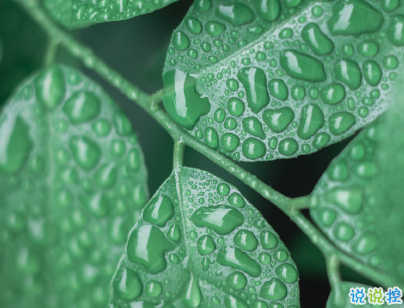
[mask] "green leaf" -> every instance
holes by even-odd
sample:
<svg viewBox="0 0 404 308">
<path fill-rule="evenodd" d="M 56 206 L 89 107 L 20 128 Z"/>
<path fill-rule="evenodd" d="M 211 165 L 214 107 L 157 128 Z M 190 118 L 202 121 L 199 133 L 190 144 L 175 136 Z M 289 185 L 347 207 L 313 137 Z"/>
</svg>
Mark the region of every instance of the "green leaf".
<svg viewBox="0 0 404 308">
<path fill-rule="evenodd" d="M 366 1 L 358 0 L 336 1 L 276 0 L 216 1 L 196 0 L 183 21 L 173 34 L 166 60 L 163 77 L 165 89 L 164 106 L 174 120 L 207 145 L 241 161 L 270 160 L 308 154 L 345 138 L 372 121 L 383 112 L 387 104 L 385 98 L 397 76 L 396 71 L 403 53 L 404 39 L 404 18 L 399 13 L 404 12 L 404 5 L 397 1 Z"/>
<path fill-rule="evenodd" d="M 369 288 L 373 288 L 373 287 L 366 285 L 356 283 L 352 282 L 342 282 L 341 285 L 342 296 L 345 300 L 344 304 L 339 306 L 334 303 L 334 299 L 335 293 L 334 291 L 331 291 L 329 299 L 328 299 L 326 308 L 354 308 L 359 306 L 360 307 L 366 308 L 383 307 L 391 307 L 390 304 L 389 306 L 385 300 L 384 303 L 385 304 L 377 305 L 369 303 L 367 295 L 368 291 Z M 364 292 L 365 296 L 366 304 L 362 305 L 356 305 L 351 303 L 350 300 L 349 294 L 350 292 L 350 288 L 364 288 Z M 395 307 L 400 308 L 404 307 L 404 305 L 400 305 L 396 304 L 392 306 Z M 379 296 L 378 293 L 377 296 Z"/>
<path fill-rule="evenodd" d="M 222 180 L 204 171 L 183 167 L 174 170 L 173 174 L 167 179 L 144 209 L 142 215 L 128 237 L 128 243 L 113 280 L 112 307 L 225 307 L 229 308 L 266 307 L 299 307 L 298 271 L 287 249 L 278 236 L 261 215 L 235 188 Z"/>
<path fill-rule="evenodd" d="M 399 104 L 384 116 L 362 131 L 329 166 L 326 172 L 315 187 L 310 211 L 313 219 L 337 247 L 369 265 L 384 272 L 404 285 L 404 238 L 398 235 L 404 234 L 404 208 L 401 203 L 404 198 L 404 161 L 401 154 L 404 149 L 404 140 L 402 136 L 404 117 L 404 106 L 402 96 Z"/>
<path fill-rule="evenodd" d="M 146 170 L 141 149 L 128 119 L 117 106 L 98 85 L 73 69 L 62 66 L 53 66 L 41 72 L 22 84 L 5 107 L 0 118 L 0 307 L 105 307 L 108 302 L 109 283 L 114 272 L 113 264 L 118 262 L 129 231 L 147 200 L 148 196 Z"/>
<path fill-rule="evenodd" d="M 52 16 L 60 23 L 69 28 L 76 28 L 98 23 L 113 21 L 118 21 L 149 13 L 162 8 L 178 0 L 138 0 L 134 1 L 130 0 L 101 0 L 97 1 L 91 0 L 44 0 L 44 5 Z"/>
</svg>

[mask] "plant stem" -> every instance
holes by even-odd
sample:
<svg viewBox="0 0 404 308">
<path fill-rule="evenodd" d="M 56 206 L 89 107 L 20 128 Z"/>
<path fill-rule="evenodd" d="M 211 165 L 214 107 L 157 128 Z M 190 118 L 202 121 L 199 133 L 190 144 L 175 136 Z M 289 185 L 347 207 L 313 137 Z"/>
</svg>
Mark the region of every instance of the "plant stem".
<svg viewBox="0 0 404 308">
<path fill-rule="evenodd" d="M 338 258 L 334 255 L 329 255 L 326 257 L 327 273 L 330 283 L 331 288 L 334 292 L 334 296 L 333 298 L 334 304 L 338 307 L 343 307 L 345 301 L 343 297 L 341 286 L 341 279 L 339 271 L 339 262 Z"/>
<path fill-rule="evenodd" d="M 52 38 L 49 41 L 46 53 L 44 60 L 44 65 L 47 66 L 48 66 L 54 63 L 56 56 L 58 48 L 59 41 L 57 41 Z"/>
<path fill-rule="evenodd" d="M 385 286 L 400 285 L 393 279 L 368 266 L 339 250 L 330 242 L 326 238 L 302 213 L 296 210 L 308 207 L 310 196 L 292 199 L 278 192 L 254 176 L 223 155 L 201 143 L 172 121 L 170 117 L 159 107 L 163 92 L 161 90 L 150 96 L 129 82 L 117 72 L 109 67 L 88 48 L 78 42 L 68 34 L 55 25 L 53 21 L 44 13 L 37 0 L 15 0 L 40 24 L 51 40 L 57 41 L 73 55 L 80 59 L 87 68 L 92 69 L 108 81 L 130 99 L 134 101 L 161 125 L 176 141 L 174 149 L 174 169 L 182 165 L 184 144 L 199 152 L 217 164 L 277 206 L 296 223 L 299 227 L 322 252 L 325 256 L 332 255 L 340 262 L 352 268 L 368 278 Z"/>
</svg>

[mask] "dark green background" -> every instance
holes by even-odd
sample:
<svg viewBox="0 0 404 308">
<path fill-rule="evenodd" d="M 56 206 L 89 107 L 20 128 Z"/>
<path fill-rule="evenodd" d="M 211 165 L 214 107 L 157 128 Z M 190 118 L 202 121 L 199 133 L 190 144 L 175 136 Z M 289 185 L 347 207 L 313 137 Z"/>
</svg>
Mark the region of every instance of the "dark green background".
<svg viewBox="0 0 404 308">
<path fill-rule="evenodd" d="M 182 19 L 192 1 L 183 0 L 151 14 L 124 21 L 96 25 L 71 33 L 79 40 L 93 49 L 100 58 L 146 92 L 152 93 L 162 87 L 161 75 L 166 51 L 172 32 Z M 323 257 L 319 251 L 286 216 L 273 205 L 198 153 L 187 148 L 185 159 L 186 165 L 207 170 L 237 186 L 242 192 L 261 212 L 278 233 L 290 250 L 300 272 L 301 303 L 303 308 L 316 307 L 324 307 L 329 293 L 329 287 Z M 18 84 L 43 66 L 43 60 L 47 45 L 47 38 L 40 28 L 11 0 L 0 0 L 0 39 L 3 44 L 3 58 L 0 64 L 0 105 L 4 104 Z M 103 85 L 104 88 L 125 111 L 130 118 L 139 137 L 146 159 L 149 176 L 149 186 L 152 195 L 171 172 L 173 144 L 168 134 L 151 118 L 133 103 L 92 72 L 85 69 L 80 62 L 73 58 L 62 49 L 58 53 L 58 61 L 75 66 Z M 314 154 L 294 159 L 255 163 L 241 163 L 242 167 L 250 171 L 277 190 L 291 197 L 309 194 L 329 163 L 342 149 L 348 141 L 329 147 Z M 343 268 L 343 278 L 347 280 L 368 282 L 355 273 Z"/>
</svg>

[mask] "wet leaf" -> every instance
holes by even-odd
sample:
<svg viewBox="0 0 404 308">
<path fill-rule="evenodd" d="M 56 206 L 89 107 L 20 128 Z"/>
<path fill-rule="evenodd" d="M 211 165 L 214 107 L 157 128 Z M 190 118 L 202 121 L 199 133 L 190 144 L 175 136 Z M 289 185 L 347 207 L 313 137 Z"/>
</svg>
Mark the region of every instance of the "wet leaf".
<svg viewBox="0 0 404 308">
<path fill-rule="evenodd" d="M 404 208 L 402 202 L 404 198 L 404 161 L 401 156 L 404 149 L 404 141 L 402 133 L 404 120 L 404 105 L 402 97 L 395 99 L 400 102 L 382 117 L 362 131 L 344 150 L 338 157 L 334 159 L 314 189 L 311 210 L 312 217 L 328 237 L 341 249 L 369 265 L 383 271 L 404 286 L 404 238 L 397 235 L 404 234 Z"/>
<path fill-rule="evenodd" d="M 0 249 L 0 307 L 102 307 L 107 305 L 110 280 L 127 239 L 127 234 L 147 200 L 148 194 L 146 182 L 147 178 L 142 152 L 129 120 L 100 87 L 77 71 L 63 66 L 52 66 L 29 79 L 20 86 L 4 108 L 0 117 Z"/>
<path fill-rule="evenodd" d="M 396 70 L 403 54 L 404 34 L 403 3 L 396 1 L 365 1 L 359 0 L 337 1 L 271 0 L 226 1 L 196 0 L 181 24 L 174 32 L 167 55 L 163 77 L 165 89 L 164 106 L 173 119 L 188 130 L 197 139 L 237 160 L 244 161 L 271 160 L 307 154 L 346 138 L 372 121 L 385 110 L 387 103 L 386 98 L 397 75 Z"/>
<path fill-rule="evenodd" d="M 188 168 L 175 169 L 173 173 L 159 189 L 146 206 L 139 220 L 130 233 L 125 253 L 121 260 L 113 280 L 112 307 L 240 307 L 286 307 L 299 307 L 298 271 L 287 249 L 275 232 L 256 209 L 232 186 L 204 171 Z"/>
<path fill-rule="evenodd" d="M 97 1 L 91 0 L 44 0 L 45 6 L 51 15 L 60 23 L 69 28 L 76 28 L 85 26 L 96 23 L 125 20 L 133 17 L 149 13 L 162 8 L 178 0 L 138 0 L 134 1 L 130 0 L 101 0 Z"/>
</svg>

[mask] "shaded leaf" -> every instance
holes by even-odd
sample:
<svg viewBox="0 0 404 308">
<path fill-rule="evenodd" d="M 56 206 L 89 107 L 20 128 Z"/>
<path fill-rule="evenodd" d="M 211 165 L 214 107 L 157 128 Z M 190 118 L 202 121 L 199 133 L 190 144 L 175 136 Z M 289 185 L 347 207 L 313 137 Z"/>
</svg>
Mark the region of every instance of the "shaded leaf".
<svg viewBox="0 0 404 308">
<path fill-rule="evenodd" d="M 321 148 L 346 138 L 373 120 L 385 110 L 387 103 L 385 98 L 397 76 L 396 71 L 403 53 L 404 38 L 402 13 L 404 6 L 401 2 L 382 2 L 355 0 L 343 1 L 268 0 L 227 1 L 197 0 L 173 35 L 167 56 L 163 76 L 165 89 L 164 106 L 175 121 L 189 130 L 191 134 L 211 147 L 241 161 L 268 160 L 293 157 L 314 152 Z"/>
<path fill-rule="evenodd" d="M 310 212 L 312 217 L 328 237 L 341 249 L 367 264 L 385 272 L 404 285 L 404 239 L 400 235 L 404 233 L 404 208 L 402 202 L 404 198 L 404 161 L 401 154 L 404 149 L 404 141 L 402 133 L 404 120 L 404 106 L 402 96 L 398 104 L 382 117 L 361 132 L 330 165 L 313 192 L 313 199 Z"/>
<path fill-rule="evenodd" d="M 333 290 L 330 294 L 330 295 L 329 299 L 328 299 L 326 308 L 342 308 L 340 307 L 347 308 L 361 307 L 365 308 L 384 307 L 392 307 L 386 303 L 384 296 L 384 304 L 377 305 L 369 303 L 369 301 L 367 297 L 368 289 L 373 287 L 365 285 L 352 282 L 342 282 L 341 285 L 342 296 L 345 300 L 345 302 L 341 305 L 336 305 L 334 302 L 334 298 L 335 294 Z M 366 304 L 360 305 L 351 304 L 349 295 L 350 291 L 350 288 L 364 288 L 364 292 L 365 296 L 364 300 L 366 300 Z M 392 306 L 395 307 L 400 308 L 404 307 L 404 305 L 400 304 L 400 305 L 396 304 Z M 379 296 L 379 294 L 376 295 Z"/>
<path fill-rule="evenodd" d="M 118 262 L 129 231 L 147 200 L 146 171 L 141 150 L 128 119 L 99 86 L 75 70 L 62 66 L 53 66 L 39 73 L 22 84 L 5 107 L 0 117 L 0 245 L 0 307 L 101 307 L 107 305 L 109 285 L 114 269 L 111 265 Z"/>
<path fill-rule="evenodd" d="M 178 0 L 138 0 L 134 1 L 130 0 L 101 0 L 97 1 L 91 0 L 44 0 L 45 6 L 51 15 L 60 23 L 69 28 L 76 28 L 98 23 L 123 20 L 149 13 L 162 8 Z"/>
<path fill-rule="evenodd" d="M 287 303 L 287 307 L 299 307 L 298 273 L 295 265 L 287 249 L 274 231 L 255 208 L 244 199 L 235 187 L 204 171 L 188 168 L 181 168 L 175 170 L 146 206 L 139 220 L 129 235 L 126 251 L 119 265 L 113 281 L 112 307 L 119 307 L 253 307 L 268 307 L 270 303 L 276 306 Z"/>
</svg>

